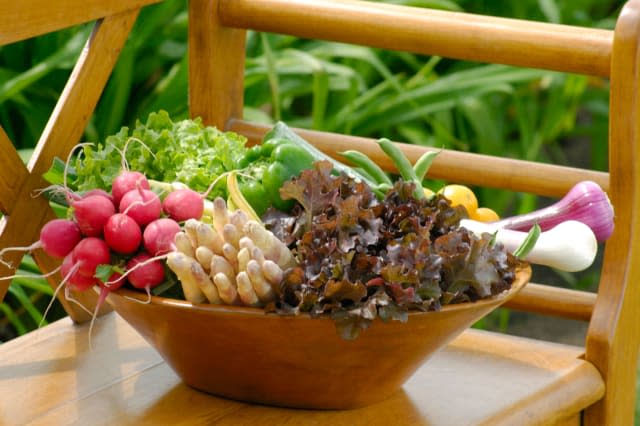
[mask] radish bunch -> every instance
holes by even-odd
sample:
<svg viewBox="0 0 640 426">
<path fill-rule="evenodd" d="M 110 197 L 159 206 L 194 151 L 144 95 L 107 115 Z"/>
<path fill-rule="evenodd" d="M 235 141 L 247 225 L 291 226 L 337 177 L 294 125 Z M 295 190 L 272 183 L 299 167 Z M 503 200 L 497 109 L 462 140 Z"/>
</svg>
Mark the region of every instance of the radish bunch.
<svg viewBox="0 0 640 426">
<path fill-rule="evenodd" d="M 180 229 L 179 223 L 169 218 L 162 218 L 162 203 L 157 194 L 150 190 L 149 182 L 143 174 L 133 171 L 123 171 L 112 181 L 112 193 L 92 191 L 71 203 L 73 218 L 70 222 L 77 224 L 82 238 L 63 258 L 63 274 L 68 286 L 73 289 L 82 291 L 95 285 L 102 285 L 102 295 L 128 282 L 134 287 L 148 291 L 165 280 L 163 263 L 154 257 L 167 253 L 171 248 L 164 241 L 171 239 Z M 115 277 L 101 280 L 96 276 L 99 265 L 113 265 L 115 270 L 122 270 Z"/>
<path fill-rule="evenodd" d="M 132 287 L 146 290 L 149 295 L 150 290 L 165 280 L 165 270 L 163 260 L 174 247 L 174 237 L 181 229 L 178 222 L 192 218 L 200 220 L 205 199 L 199 194 L 187 188 L 175 191 L 163 201 L 150 188 L 149 182 L 143 174 L 135 171 L 124 170 L 113 180 L 111 193 L 98 189 L 76 194 L 63 187 L 72 212 L 70 219 L 53 219 L 42 228 L 39 241 L 28 247 L 5 248 L 0 254 L 12 250 L 33 250 L 41 247 L 50 257 L 62 259 L 61 272 L 66 291 L 71 290 L 84 291 L 98 284 L 102 289 L 98 303 L 100 307 L 109 292 L 118 288 L 128 282 Z"/>
</svg>

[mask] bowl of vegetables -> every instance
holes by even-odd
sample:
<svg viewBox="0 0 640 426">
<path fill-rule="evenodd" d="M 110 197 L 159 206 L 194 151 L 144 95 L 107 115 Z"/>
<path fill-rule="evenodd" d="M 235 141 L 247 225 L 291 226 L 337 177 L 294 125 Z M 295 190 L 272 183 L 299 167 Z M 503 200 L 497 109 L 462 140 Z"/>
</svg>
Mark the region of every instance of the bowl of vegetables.
<svg viewBox="0 0 640 426">
<path fill-rule="evenodd" d="M 347 409 L 378 402 L 397 390 L 428 357 L 483 316 L 513 296 L 529 281 L 530 268 L 492 241 L 489 233 L 478 237 L 457 225 L 464 210 L 453 208 L 443 196 L 416 199 L 413 185 L 398 183 L 380 201 L 365 183 L 343 175 L 333 175 L 331 163 L 320 162 L 281 186 L 282 199 L 295 201 L 292 211 L 268 210 L 260 222 L 250 219 L 242 209 L 230 210 L 221 197 L 214 200 L 210 220 L 188 219 L 175 237 L 175 249 L 167 254 L 166 263 L 175 274 L 183 294 L 179 298 L 151 297 L 125 289 L 112 292 L 108 299 L 114 309 L 158 351 L 187 385 L 219 396 L 263 404 L 312 409 Z"/>
<path fill-rule="evenodd" d="M 557 205 L 525 217 L 488 224 L 477 222 L 477 201 L 465 206 L 446 190 L 434 193 L 421 186 L 435 153 L 427 152 L 413 166 L 392 141 L 380 140 L 379 147 L 392 159 L 400 175 L 390 176 L 357 150 L 341 153 L 354 167 L 332 160 L 279 122 L 261 144 L 247 149 L 241 136 L 205 127 L 197 120 L 171 121 L 166 113 L 157 113 L 130 133 L 126 128 L 95 148 L 86 145 L 72 167 L 59 161 L 45 176 L 54 186 L 51 202 L 60 204 L 64 217 L 44 226 L 39 241 L 24 250 L 41 249 L 60 260 L 65 294 L 95 288 L 100 294 L 96 310 L 106 299 L 162 356 L 186 384 L 206 392 L 245 401 L 300 408 L 343 409 L 371 404 L 395 392 L 428 357 L 486 314 L 516 295 L 528 282 L 531 272 L 527 259 L 573 272 L 592 263 L 597 247 L 594 226 L 605 239 L 612 229 L 612 207 L 596 184 L 584 184 Z M 607 218 L 595 224 L 563 219 L 580 205 L 583 218 Z M 455 184 L 466 191 L 466 199 L 475 200 L 470 189 Z M 597 206 L 603 213 L 590 214 Z"/>
</svg>

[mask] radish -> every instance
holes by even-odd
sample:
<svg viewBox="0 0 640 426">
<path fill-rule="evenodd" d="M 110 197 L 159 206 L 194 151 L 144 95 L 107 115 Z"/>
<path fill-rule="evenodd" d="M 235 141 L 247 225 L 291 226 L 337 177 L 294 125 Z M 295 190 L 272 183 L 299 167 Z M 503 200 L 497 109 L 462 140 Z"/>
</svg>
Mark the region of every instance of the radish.
<svg viewBox="0 0 640 426">
<path fill-rule="evenodd" d="M 150 300 L 151 295 L 150 290 L 164 281 L 165 273 L 163 265 L 157 258 L 152 258 L 147 252 L 141 252 L 130 260 L 127 264 L 127 271 L 126 275 L 129 282 L 133 287 L 146 290 Z"/>
<path fill-rule="evenodd" d="M 133 218 L 140 226 L 144 226 L 159 218 L 161 214 L 162 208 L 161 202 L 157 194 L 152 191 L 147 189 L 138 188 L 128 191 L 122 198 L 119 204 L 119 211 Z"/>
<path fill-rule="evenodd" d="M 119 205 L 125 194 L 134 189 L 139 188 L 149 190 L 150 186 L 146 177 L 141 172 L 123 170 L 112 182 L 112 189 L 111 191 L 115 205 Z"/>
<path fill-rule="evenodd" d="M 204 199 L 201 194 L 188 188 L 174 190 L 166 196 L 162 204 L 163 210 L 167 215 L 176 221 L 181 222 L 190 219 L 201 219 L 204 209 Z"/>
<path fill-rule="evenodd" d="M 113 196 L 106 191 L 102 189 L 96 188 L 97 189 L 92 189 L 87 191 L 83 193 L 82 194 L 80 198 L 85 198 L 89 196 L 95 195 L 99 195 L 105 197 L 111 201 L 114 205 L 115 207 L 115 204 Z"/>
<path fill-rule="evenodd" d="M 12 251 L 32 251 L 41 247 L 49 256 L 62 259 L 72 251 L 76 245 L 82 238 L 80 229 L 76 223 L 70 220 L 64 219 L 55 219 L 46 223 L 42 228 L 40 232 L 40 239 L 29 246 L 23 247 L 8 247 L 0 250 L 0 259 L 5 252 Z M 1 260 L 0 262 L 7 264 Z"/>
<path fill-rule="evenodd" d="M 63 259 L 60 271 L 62 276 L 64 277 L 63 284 L 66 283 L 71 289 L 79 291 L 84 291 L 96 284 L 96 279 L 92 276 L 84 275 L 80 273 L 80 266 L 74 259 L 74 255 L 70 254 Z"/>
<path fill-rule="evenodd" d="M 107 198 L 101 195 L 90 195 L 86 197 L 71 203 L 74 213 L 74 215 L 82 234 L 88 237 L 97 237 L 102 235 L 104 225 L 115 212 L 114 204 Z"/>
<path fill-rule="evenodd" d="M 110 217 L 104 227 L 104 239 L 108 246 L 114 251 L 121 254 L 133 254 L 138 248 L 142 241 L 142 232 L 140 227 L 136 221 L 131 217 L 125 214 L 117 213 Z"/>
<path fill-rule="evenodd" d="M 154 256 L 163 255 L 173 250 L 175 236 L 180 230 L 180 226 L 175 220 L 168 218 L 160 218 L 150 223 L 145 229 L 143 235 L 143 243 L 146 250 Z"/>
<path fill-rule="evenodd" d="M 96 272 L 96 268 L 100 265 L 110 263 L 110 251 L 108 246 L 104 240 L 93 237 L 87 237 L 79 242 L 71 253 L 72 261 L 77 264 L 79 273 L 88 277 L 93 277 Z"/>
</svg>

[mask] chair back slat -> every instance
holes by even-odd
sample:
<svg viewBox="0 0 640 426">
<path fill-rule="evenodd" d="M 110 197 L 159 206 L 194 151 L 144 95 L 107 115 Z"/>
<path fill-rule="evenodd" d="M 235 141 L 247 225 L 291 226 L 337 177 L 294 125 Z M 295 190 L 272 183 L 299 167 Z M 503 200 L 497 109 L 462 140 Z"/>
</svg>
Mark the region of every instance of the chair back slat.
<svg viewBox="0 0 640 426">
<path fill-rule="evenodd" d="M 330 40 L 381 48 L 483 62 L 497 63 L 593 75 L 608 76 L 613 31 L 585 28 L 460 13 L 456 13 L 357 0 L 317 0 L 313 1 L 297 0 L 220 0 L 219 12 L 223 23 L 227 26 L 293 35 L 305 38 Z"/>
<path fill-rule="evenodd" d="M 572 186 L 581 181 L 588 180 L 596 182 L 606 191 L 609 185 L 608 173 L 556 165 L 450 150 L 443 150 L 408 144 L 399 143 L 399 146 L 413 164 L 424 152 L 432 150 L 440 152 L 429 169 L 428 177 L 435 179 L 442 179 L 453 182 L 526 192 L 549 197 L 563 197 Z M 321 150 L 339 160 L 345 160 L 336 153 L 356 148 L 371 158 L 387 171 L 396 171 L 393 162 L 382 152 L 373 139 L 361 137 L 301 129 L 294 129 L 303 137 L 314 144 Z M 259 143 L 270 127 L 241 120 L 231 120 L 226 128 L 245 135 L 252 144 Z"/>
<path fill-rule="evenodd" d="M 562 288 L 542 284 L 532 283 L 528 283 L 526 287 L 520 292 L 514 298 L 503 305 L 508 308 L 522 311 L 533 312 L 550 316 L 555 316 L 563 318 L 584 321 L 590 321 L 596 301 L 597 295 L 591 292 Z"/>
<path fill-rule="evenodd" d="M 245 45 L 246 30 L 222 26 L 217 11 L 217 2 L 206 0 L 191 0 L 189 11 L 189 104 L 191 116 L 201 117 L 205 123 L 224 129 L 229 118 L 242 116 L 244 83 Z"/>
</svg>

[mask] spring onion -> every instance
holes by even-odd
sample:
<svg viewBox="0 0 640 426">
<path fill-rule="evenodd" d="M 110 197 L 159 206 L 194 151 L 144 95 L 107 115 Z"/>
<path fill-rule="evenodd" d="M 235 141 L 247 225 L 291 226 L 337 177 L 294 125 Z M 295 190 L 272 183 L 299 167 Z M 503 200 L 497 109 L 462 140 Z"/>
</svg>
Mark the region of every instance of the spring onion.
<svg viewBox="0 0 640 426">
<path fill-rule="evenodd" d="M 572 219 L 561 223 L 546 231 L 541 232 L 535 245 L 523 259 L 534 264 L 546 265 L 563 271 L 572 272 L 583 270 L 590 266 L 595 259 L 598 247 L 594 232 L 584 223 Z M 478 235 L 485 233 L 495 234 L 495 241 L 504 245 L 507 251 L 513 252 L 519 248 L 527 237 L 527 232 L 498 228 L 495 223 L 485 223 L 464 219 L 459 225 Z"/>
<path fill-rule="evenodd" d="M 581 222 L 589 226 L 595 235 L 598 242 L 602 242 L 608 239 L 614 230 L 614 210 L 606 194 L 597 183 L 590 181 L 582 181 L 577 184 L 560 200 L 554 204 L 536 211 L 504 219 L 493 223 L 496 228 L 503 228 L 523 231 L 527 231 L 537 222 L 543 231 L 548 230 L 565 221 L 572 220 Z"/>
</svg>

